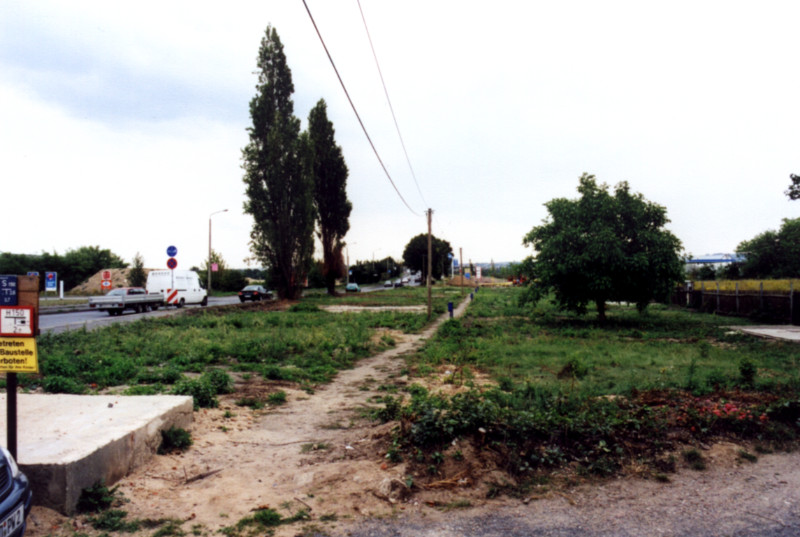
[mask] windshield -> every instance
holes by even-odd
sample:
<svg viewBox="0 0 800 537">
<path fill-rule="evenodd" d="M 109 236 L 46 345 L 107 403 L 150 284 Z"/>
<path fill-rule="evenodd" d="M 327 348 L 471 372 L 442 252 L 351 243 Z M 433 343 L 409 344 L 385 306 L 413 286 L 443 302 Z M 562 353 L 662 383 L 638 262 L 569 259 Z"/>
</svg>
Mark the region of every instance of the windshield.
<svg viewBox="0 0 800 537">
<path fill-rule="evenodd" d="M 107 296 L 121 296 L 126 294 L 126 293 L 125 289 L 114 289 L 107 294 Z"/>
</svg>

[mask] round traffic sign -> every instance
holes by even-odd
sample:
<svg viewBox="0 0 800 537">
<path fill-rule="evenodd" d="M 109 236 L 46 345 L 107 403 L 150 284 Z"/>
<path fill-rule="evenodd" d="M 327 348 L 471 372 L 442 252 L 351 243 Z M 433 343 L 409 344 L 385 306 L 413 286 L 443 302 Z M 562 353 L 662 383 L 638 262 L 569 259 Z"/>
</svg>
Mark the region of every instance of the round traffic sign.
<svg viewBox="0 0 800 537">
<path fill-rule="evenodd" d="M 177 261 L 174 257 L 170 257 L 167 262 L 167 267 L 170 269 L 175 269 L 177 266 Z"/>
<path fill-rule="evenodd" d="M 169 257 L 173 257 L 177 255 L 177 249 L 175 246 L 171 245 L 167 248 L 167 254 Z"/>
<path fill-rule="evenodd" d="M 110 280 L 112 276 L 111 271 L 107 270 L 106 270 L 102 272 L 102 279 L 105 280 Z"/>
</svg>

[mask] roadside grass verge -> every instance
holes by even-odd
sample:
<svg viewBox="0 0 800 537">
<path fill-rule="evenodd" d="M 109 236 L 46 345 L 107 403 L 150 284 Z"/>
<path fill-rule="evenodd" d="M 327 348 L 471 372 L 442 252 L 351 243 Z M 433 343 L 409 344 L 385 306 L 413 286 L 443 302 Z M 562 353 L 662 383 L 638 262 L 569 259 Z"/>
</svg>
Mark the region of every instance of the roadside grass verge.
<svg viewBox="0 0 800 537">
<path fill-rule="evenodd" d="M 519 288 L 480 289 L 464 318 L 447 321 L 408 364 L 412 375 L 417 377 L 402 405 L 395 398 L 374 415 L 382 420 L 399 419 L 400 425 L 387 458 L 394 462 L 407 457 L 410 463 L 436 470 L 433 455 L 452 452 L 454 442 L 466 441 L 480 449 L 490 449 L 509 473 L 529 478 L 546 469 L 574 466 L 580 474 L 610 475 L 635 460 L 657 469 L 660 456 L 679 445 L 706 442 L 719 438 L 749 441 L 776 448 L 793 447 L 800 435 L 800 348 L 796 344 L 758 339 L 731 331 L 727 326 L 741 321 L 653 306 L 642 316 L 632 307 L 616 306 L 609 309 L 607 322 L 601 325 L 593 314 L 582 317 L 565 314 L 546 301 L 525 309 L 518 305 Z"/>
<path fill-rule="evenodd" d="M 329 382 L 338 370 L 351 367 L 355 361 L 394 344 L 391 338 L 374 338 L 375 330 L 388 327 L 409 332 L 417 332 L 428 324 L 427 315 L 418 313 L 383 311 L 334 314 L 318 309 L 316 304 L 337 303 L 337 298 L 320 298 L 301 302 L 286 311 L 237 311 L 233 308 L 208 309 L 191 314 L 119 324 L 93 331 L 80 330 L 58 334 L 44 334 L 38 340 L 40 375 L 19 375 L 20 386 L 27 389 L 39 387 L 54 393 L 93 393 L 116 386 L 126 386 L 129 394 L 179 393 L 193 395 L 196 407 L 216 406 L 216 395 L 231 388 L 230 372 L 261 376 L 269 380 L 294 382 L 304 386 Z M 369 302 L 381 305 L 402 302 L 424 304 L 423 294 L 415 292 L 402 297 L 388 293 L 383 297 L 369 297 Z"/>
<path fill-rule="evenodd" d="M 427 290 L 424 286 L 386 289 L 374 291 L 367 293 L 349 293 L 334 297 L 324 294 L 317 294 L 304 298 L 303 302 L 320 305 L 348 305 L 369 307 L 374 306 L 411 306 L 427 304 Z M 432 311 L 436 316 L 447 312 L 447 302 L 453 302 L 455 306 L 470 292 L 462 288 L 437 285 L 432 287 Z"/>
</svg>

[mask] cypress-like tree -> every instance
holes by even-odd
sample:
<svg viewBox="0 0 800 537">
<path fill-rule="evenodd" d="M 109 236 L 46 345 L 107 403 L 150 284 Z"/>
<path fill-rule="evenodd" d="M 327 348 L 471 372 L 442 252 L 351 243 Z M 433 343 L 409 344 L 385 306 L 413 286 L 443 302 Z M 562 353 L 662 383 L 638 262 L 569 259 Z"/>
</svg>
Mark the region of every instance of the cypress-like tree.
<svg viewBox="0 0 800 537">
<path fill-rule="evenodd" d="M 278 34 L 272 26 L 268 25 L 260 46 L 257 64 L 259 75 L 256 94 L 250 102 L 252 125 L 248 130 L 250 141 L 242 152 L 247 199 L 243 209 L 254 217 L 250 248 L 255 258 L 271 268 L 277 293 L 280 298 L 295 299 L 299 297 L 312 260 L 314 215 L 313 196 L 313 181 L 311 173 L 308 135 L 300 135 L 300 121 L 294 116 L 291 96 L 294 90 L 291 74 Z"/>
<path fill-rule="evenodd" d="M 335 281 L 337 277 L 342 277 L 346 268 L 342 259 L 343 239 L 349 229 L 349 218 L 352 208 L 351 202 L 347 199 L 346 186 L 348 171 L 341 149 L 335 142 L 333 125 L 327 117 L 325 100 L 321 99 L 310 112 L 308 130 L 313 161 L 312 166 L 315 185 L 314 198 L 318 227 L 317 232 L 322 244 L 323 256 L 322 271 L 328 294 L 335 295 Z"/>
</svg>

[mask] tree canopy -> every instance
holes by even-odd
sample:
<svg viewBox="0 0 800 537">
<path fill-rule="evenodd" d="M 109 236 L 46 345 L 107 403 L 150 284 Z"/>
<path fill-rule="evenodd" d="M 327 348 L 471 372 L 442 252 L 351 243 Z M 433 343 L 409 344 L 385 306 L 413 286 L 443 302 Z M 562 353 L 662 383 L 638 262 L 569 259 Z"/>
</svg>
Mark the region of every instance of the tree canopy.
<svg viewBox="0 0 800 537">
<path fill-rule="evenodd" d="M 784 219 L 779 231 L 769 230 L 762 233 L 750 240 L 743 241 L 736 249 L 737 253 L 744 254 L 745 258 L 740 265 L 741 274 L 745 278 L 795 278 L 800 277 L 800 219 Z"/>
<path fill-rule="evenodd" d="M 405 267 L 413 272 L 422 271 L 423 281 L 427 278 L 428 235 L 425 232 L 412 238 L 406 246 L 403 255 L 403 259 Z M 431 274 L 434 279 L 440 279 L 446 272 L 450 265 L 450 259 L 447 255 L 454 253 L 449 242 L 432 236 L 432 272 Z"/>
<path fill-rule="evenodd" d="M 607 185 L 598 185 L 593 175 L 583 174 L 578 185 L 579 198 L 574 200 L 562 198 L 553 199 L 545 204 L 549 215 L 542 225 L 534 227 L 524 238 L 523 243 L 534 248 L 536 254 L 529 262 L 531 292 L 527 294 L 528 300 L 536 300 L 551 290 L 562 307 L 584 314 L 589 303 L 594 302 L 601 320 L 605 319 L 606 302 L 611 301 L 634 302 L 642 312 L 652 299 L 665 297 L 683 276 L 680 241 L 664 227 L 668 222 L 665 208 L 648 201 L 640 194 L 631 193 L 627 182 L 619 183 L 611 194 Z"/>
<path fill-rule="evenodd" d="M 128 263 L 108 249 L 102 249 L 98 246 L 83 246 L 73 250 L 69 250 L 64 254 L 42 252 L 41 254 L 15 254 L 8 252 L 0 253 L 0 274 L 12 274 L 23 275 L 33 271 L 40 272 L 40 286 L 44 287 L 44 273 L 50 271 L 57 272 L 59 280 L 64 282 L 64 287 L 68 290 L 80 284 L 103 269 L 126 268 Z"/>
<path fill-rule="evenodd" d="M 349 229 L 349 216 L 353 206 L 347 198 L 346 187 L 348 171 L 341 149 L 335 142 L 333 124 L 328 120 L 325 101 L 321 99 L 309 113 L 308 128 L 309 139 L 311 144 L 312 166 L 314 181 L 314 205 L 317 213 L 318 233 L 321 242 L 323 255 L 322 273 L 329 294 L 335 294 L 335 278 L 344 277 L 346 268 L 341 254 L 344 246 L 342 240 Z"/>
<path fill-rule="evenodd" d="M 791 183 L 788 189 L 785 193 L 790 200 L 795 200 L 800 199 L 800 175 L 790 174 L 790 179 Z"/>
<path fill-rule="evenodd" d="M 313 227 L 315 218 L 309 137 L 306 133 L 300 134 L 300 121 L 294 116 L 291 96 L 294 90 L 291 74 L 277 31 L 269 24 L 260 45 L 257 63 L 259 71 L 257 93 L 250 102 L 252 125 L 248 130 L 250 140 L 242 153 L 247 199 L 243 209 L 254 218 L 250 247 L 255 258 L 269 267 L 276 280 L 276 290 L 280 298 L 298 298 L 311 263 L 313 251 Z"/>
</svg>

